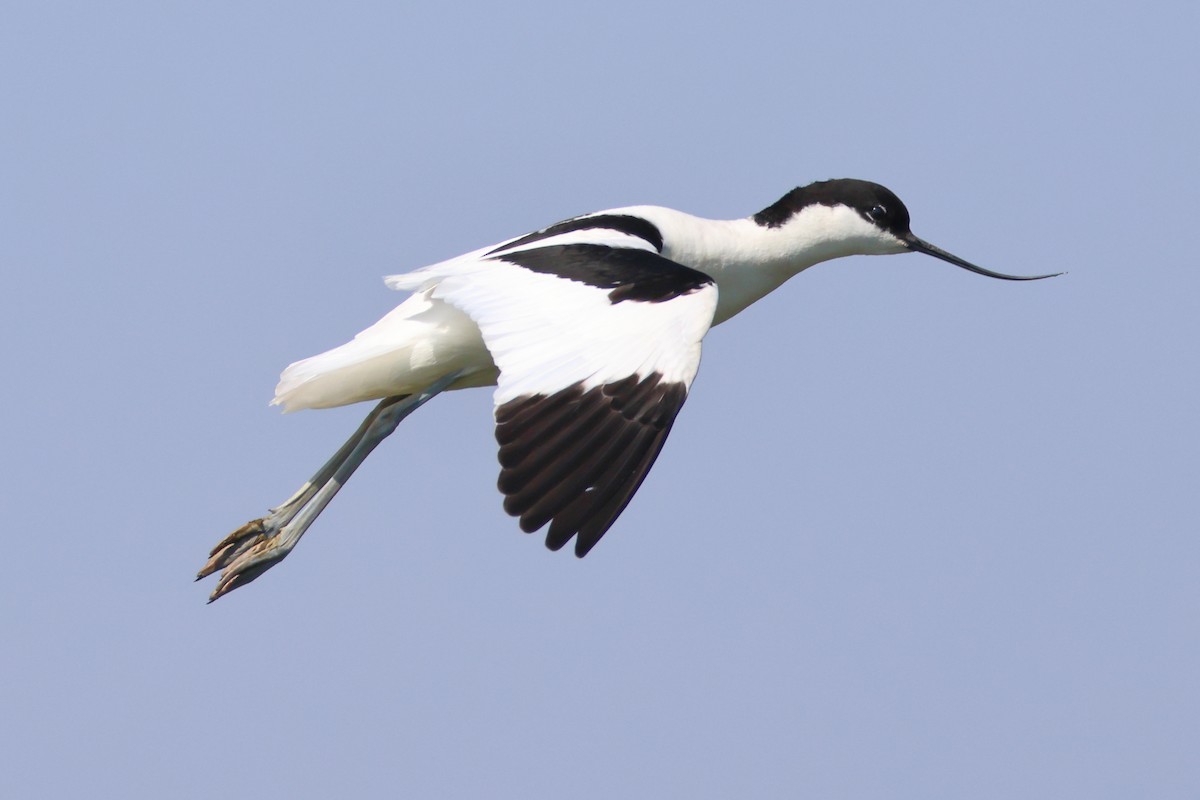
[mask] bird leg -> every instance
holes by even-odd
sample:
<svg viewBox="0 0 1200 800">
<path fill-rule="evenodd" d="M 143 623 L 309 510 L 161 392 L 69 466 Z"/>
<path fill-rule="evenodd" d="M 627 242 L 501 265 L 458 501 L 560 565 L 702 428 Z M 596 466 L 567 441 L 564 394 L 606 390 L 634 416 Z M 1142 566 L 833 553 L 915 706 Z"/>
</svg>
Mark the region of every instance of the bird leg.
<svg viewBox="0 0 1200 800">
<path fill-rule="evenodd" d="M 339 468 L 362 441 L 385 408 L 402 400 L 405 396 L 387 398 L 379 403 L 364 420 L 356 431 L 326 463 L 290 498 L 278 506 L 269 510 L 266 516 L 250 521 L 227 536 L 212 549 L 209 560 L 197 574 L 198 580 L 227 567 L 237 558 L 254 546 L 274 538 L 288 523 L 292 521 L 320 489 L 329 483 Z M 249 582 L 250 578 L 243 576 L 241 583 Z"/>
<path fill-rule="evenodd" d="M 198 573 L 197 580 L 223 569 L 219 582 L 209 598 L 210 603 L 233 589 L 250 582 L 287 556 L 308 528 L 377 445 L 389 436 L 404 418 L 445 389 L 461 375 L 460 370 L 441 378 L 419 393 L 385 398 L 374 408 L 355 432 L 325 465 L 290 498 L 263 517 L 250 521 L 227 536 L 213 548 L 208 561 Z"/>
</svg>

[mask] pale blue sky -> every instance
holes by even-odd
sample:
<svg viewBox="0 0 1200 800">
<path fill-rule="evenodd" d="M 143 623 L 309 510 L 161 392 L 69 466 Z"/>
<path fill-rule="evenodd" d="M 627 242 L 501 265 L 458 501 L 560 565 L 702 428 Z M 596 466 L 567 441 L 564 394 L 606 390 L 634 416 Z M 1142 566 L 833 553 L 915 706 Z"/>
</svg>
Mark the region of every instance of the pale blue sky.
<svg viewBox="0 0 1200 800">
<path fill-rule="evenodd" d="M 10 797 L 484 797 L 1195 798 L 1200 790 L 1200 598 L 1196 218 L 1200 14 L 1193 3 L 512 4 L 72 3 L 8 3 L 0 27 L 0 314 L 7 397 L 1 421 L 5 575 L 0 592 L 0 779 Z M 192 576 L 217 538 L 289 495 L 356 425 L 365 407 L 282 416 L 266 405 L 281 367 L 343 341 L 400 300 L 379 279 L 585 211 L 648 202 L 721 218 L 752 214 L 795 185 L 831 176 L 879 180 L 907 201 L 916 234 L 992 270 L 1070 275 L 1029 285 L 987 280 L 926 257 L 860 258 L 818 266 L 708 337 L 701 374 L 660 461 L 626 514 L 586 560 L 548 552 L 501 511 L 488 390 L 439 397 L 378 450 L 282 567 L 210 607 Z"/>
</svg>

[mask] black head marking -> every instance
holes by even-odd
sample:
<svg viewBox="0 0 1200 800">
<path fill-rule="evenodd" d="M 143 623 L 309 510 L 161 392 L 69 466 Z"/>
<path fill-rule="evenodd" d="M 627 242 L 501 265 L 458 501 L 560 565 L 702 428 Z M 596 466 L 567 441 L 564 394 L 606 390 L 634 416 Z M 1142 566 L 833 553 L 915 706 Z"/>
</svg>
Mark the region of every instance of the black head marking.
<svg viewBox="0 0 1200 800">
<path fill-rule="evenodd" d="M 834 206 L 843 205 L 855 210 L 866 220 L 882 229 L 899 236 L 909 233 L 910 217 L 907 209 L 897 196 L 885 187 L 868 181 L 852 179 L 836 179 L 817 182 L 793 189 L 774 204 L 754 215 L 753 219 L 758 225 L 769 228 L 780 227 L 804 208 L 814 205 Z"/>
</svg>

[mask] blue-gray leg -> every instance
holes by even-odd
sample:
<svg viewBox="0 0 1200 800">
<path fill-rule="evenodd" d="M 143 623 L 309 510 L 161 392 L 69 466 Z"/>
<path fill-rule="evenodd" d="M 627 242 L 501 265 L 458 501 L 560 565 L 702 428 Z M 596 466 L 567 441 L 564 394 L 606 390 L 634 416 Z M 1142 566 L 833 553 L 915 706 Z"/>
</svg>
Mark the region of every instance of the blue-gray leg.
<svg viewBox="0 0 1200 800">
<path fill-rule="evenodd" d="M 209 560 L 196 576 L 200 579 L 223 569 L 209 602 L 253 580 L 287 556 L 312 523 L 376 446 L 392 433 L 403 419 L 452 384 L 461 374 L 456 372 L 440 379 L 420 393 L 383 399 L 371 412 L 355 432 L 329 461 L 289 499 L 262 518 L 250 521 L 226 537 L 211 551 Z"/>
</svg>

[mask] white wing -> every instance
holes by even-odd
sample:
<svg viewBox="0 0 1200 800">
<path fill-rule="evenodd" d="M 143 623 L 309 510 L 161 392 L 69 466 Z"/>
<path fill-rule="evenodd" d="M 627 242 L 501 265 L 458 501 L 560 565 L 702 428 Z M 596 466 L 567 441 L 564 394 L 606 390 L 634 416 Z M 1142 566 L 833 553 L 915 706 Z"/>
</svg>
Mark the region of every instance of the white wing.
<svg viewBox="0 0 1200 800">
<path fill-rule="evenodd" d="M 573 228 L 556 232 L 554 228 L 408 274 L 388 277 L 389 287 L 424 292 L 461 310 L 476 323 L 499 371 L 495 412 L 502 470 L 499 481 L 507 512 L 520 518 L 521 529 L 531 532 L 550 522 L 546 545 L 557 550 L 577 535 L 575 554 L 584 556 L 622 512 L 657 457 L 698 369 L 702 339 L 712 322 L 718 291 L 710 277 L 660 256 L 653 235 L 631 222 L 603 223 L 614 227 L 586 228 L 586 219 L 559 224 Z"/>
</svg>

